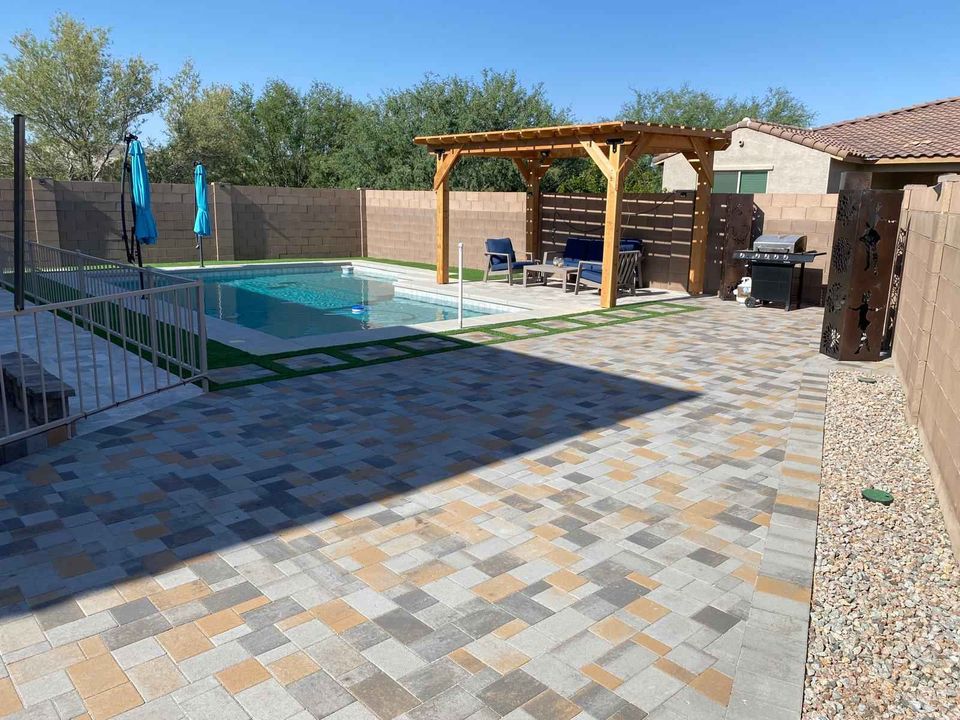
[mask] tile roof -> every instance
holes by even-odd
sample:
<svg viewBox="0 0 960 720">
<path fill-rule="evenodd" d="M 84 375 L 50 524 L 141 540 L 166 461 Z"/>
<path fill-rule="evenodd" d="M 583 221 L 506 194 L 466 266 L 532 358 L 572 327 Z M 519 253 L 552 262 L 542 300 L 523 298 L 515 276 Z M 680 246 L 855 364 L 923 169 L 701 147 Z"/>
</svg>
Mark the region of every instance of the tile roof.
<svg viewBox="0 0 960 720">
<path fill-rule="evenodd" d="M 809 129 L 754 120 L 748 118 L 726 129 L 749 128 L 785 139 L 844 158 L 870 160 L 951 157 L 960 157 L 960 97 L 953 97 L 844 121 Z"/>
</svg>

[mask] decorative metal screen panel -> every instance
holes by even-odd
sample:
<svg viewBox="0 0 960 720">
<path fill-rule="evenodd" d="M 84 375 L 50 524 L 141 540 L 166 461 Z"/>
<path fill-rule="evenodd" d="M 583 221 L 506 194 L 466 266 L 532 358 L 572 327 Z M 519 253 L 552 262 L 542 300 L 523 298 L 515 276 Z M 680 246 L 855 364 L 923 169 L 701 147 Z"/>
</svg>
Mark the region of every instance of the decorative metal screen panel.
<svg viewBox="0 0 960 720">
<path fill-rule="evenodd" d="M 734 300 L 736 288 L 742 277 L 746 275 L 746 261 L 734 259 L 734 251 L 750 249 L 753 239 L 759 235 L 763 224 L 761 214 L 754 202 L 752 194 L 714 193 L 712 197 L 708 254 L 707 280 L 705 290 L 709 292 L 716 291 L 720 299 Z"/>
<path fill-rule="evenodd" d="M 891 281 L 897 249 L 897 232 L 903 192 L 867 189 L 840 191 L 831 257 L 820 349 L 821 353 L 840 360 L 880 360 L 882 354 L 885 323 L 891 292 Z"/>
</svg>

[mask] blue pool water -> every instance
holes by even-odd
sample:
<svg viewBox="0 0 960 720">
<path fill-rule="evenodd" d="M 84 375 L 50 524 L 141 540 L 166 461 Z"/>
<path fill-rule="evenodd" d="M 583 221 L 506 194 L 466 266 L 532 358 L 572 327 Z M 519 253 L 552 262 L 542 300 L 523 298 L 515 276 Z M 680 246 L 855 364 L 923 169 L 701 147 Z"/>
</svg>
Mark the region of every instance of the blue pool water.
<svg viewBox="0 0 960 720">
<path fill-rule="evenodd" d="M 229 270 L 199 273 L 177 272 L 184 276 L 201 278 L 204 282 L 205 310 L 207 315 L 286 339 L 307 336 L 456 319 L 457 309 L 455 304 L 448 305 L 395 296 L 393 281 L 388 278 L 334 267 L 319 269 L 315 267 L 253 270 Z M 463 317 L 473 317 L 490 313 L 465 308 Z M 365 308 L 360 314 L 353 311 L 352 306 L 362 304 Z"/>
</svg>

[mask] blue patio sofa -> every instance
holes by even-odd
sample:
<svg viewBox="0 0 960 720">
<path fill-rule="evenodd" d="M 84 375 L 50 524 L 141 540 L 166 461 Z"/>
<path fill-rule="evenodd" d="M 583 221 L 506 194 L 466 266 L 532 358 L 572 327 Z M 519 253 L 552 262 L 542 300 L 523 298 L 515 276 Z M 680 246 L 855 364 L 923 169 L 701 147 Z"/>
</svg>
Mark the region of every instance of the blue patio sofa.
<svg viewBox="0 0 960 720">
<path fill-rule="evenodd" d="M 602 239 L 578 237 L 568 237 L 563 251 L 549 251 L 544 253 L 543 262 L 548 263 L 558 256 L 562 257 L 564 266 L 580 267 L 580 273 L 583 277 L 584 281 L 592 283 L 595 277 L 598 278 L 602 270 L 603 248 L 603 243 Z M 637 253 L 635 261 L 631 258 L 630 263 L 631 268 L 635 267 L 635 281 L 632 290 L 642 286 L 641 261 L 643 240 L 622 238 L 619 249 L 621 253 L 630 252 Z"/>
</svg>

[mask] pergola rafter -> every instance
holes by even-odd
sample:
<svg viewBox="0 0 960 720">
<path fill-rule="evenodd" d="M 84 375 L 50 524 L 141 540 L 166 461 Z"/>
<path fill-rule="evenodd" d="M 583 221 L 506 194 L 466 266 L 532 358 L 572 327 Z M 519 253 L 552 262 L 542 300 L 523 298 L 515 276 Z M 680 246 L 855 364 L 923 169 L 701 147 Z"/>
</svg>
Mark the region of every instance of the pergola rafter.
<svg viewBox="0 0 960 720">
<path fill-rule="evenodd" d="M 413 140 L 436 155 L 437 163 L 433 187 L 437 194 L 436 227 L 437 253 L 437 282 L 443 284 L 449 282 L 449 173 L 461 157 L 502 157 L 512 159 L 527 186 L 526 220 L 526 248 L 536 256 L 540 255 L 540 181 L 555 159 L 590 156 L 607 180 L 607 190 L 601 294 L 601 307 L 615 307 L 618 250 L 620 237 L 620 213 L 624 181 L 630 165 L 642 155 L 668 152 L 681 153 L 691 161 L 698 173 L 688 287 L 690 294 L 702 294 L 705 269 L 710 190 L 713 184 L 713 152 L 729 147 L 731 135 L 726 131 L 623 121 L 418 137 Z"/>
</svg>

